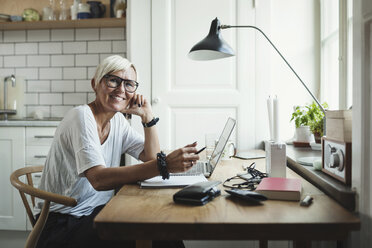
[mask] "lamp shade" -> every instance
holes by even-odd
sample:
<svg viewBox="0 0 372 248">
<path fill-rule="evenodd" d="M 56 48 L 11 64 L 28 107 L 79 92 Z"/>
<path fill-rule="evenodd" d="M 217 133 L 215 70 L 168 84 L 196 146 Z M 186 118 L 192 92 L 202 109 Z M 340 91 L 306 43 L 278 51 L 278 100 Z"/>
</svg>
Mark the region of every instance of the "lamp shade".
<svg viewBox="0 0 372 248">
<path fill-rule="evenodd" d="M 223 39 L 220 33 L 220 21 L 216 18 L 212 21 L 209 33 L 205 38 L 192 47 L 188 55 L 189 58 L 195 60 L 211 60 L 229 57 L 235 55 L 233 50 Z"/>
</svg>

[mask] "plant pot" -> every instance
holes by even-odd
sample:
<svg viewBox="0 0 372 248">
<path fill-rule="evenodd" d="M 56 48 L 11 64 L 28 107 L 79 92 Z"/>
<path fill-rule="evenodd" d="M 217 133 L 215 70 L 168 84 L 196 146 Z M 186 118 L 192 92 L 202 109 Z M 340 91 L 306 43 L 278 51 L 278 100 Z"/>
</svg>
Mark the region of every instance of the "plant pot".
<svg viewBox="0 0 372 248">
<path fill-rule="evenodd" d="M 301 126 L 297 128 L 296 129 L 296 139 L 294 139 L 298 142 L 303 142 L 307 143 L 314 142 L 314 136 L 311 132 L 309 126 Z"/>
<path fill-rule="evenodd" d="M 321 137 L 320 133 L 313 133 L 314 137 L 316 143 L 319 144 L 321 143 Z"/>
</svg>

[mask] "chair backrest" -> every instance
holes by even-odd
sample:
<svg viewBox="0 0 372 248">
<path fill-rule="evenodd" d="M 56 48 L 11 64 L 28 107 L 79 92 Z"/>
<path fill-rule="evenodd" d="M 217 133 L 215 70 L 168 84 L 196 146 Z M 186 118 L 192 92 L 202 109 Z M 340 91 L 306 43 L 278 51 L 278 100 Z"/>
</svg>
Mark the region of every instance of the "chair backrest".
<svg viewBox="0 0 372 248">
<path fill-rule="evenodd" d="M 42 172 L 44 166 L 32 166 L 22 168 L 15 171 L 11 174 L 10 179 L 12 185 L 19 190 L 20 194 L 28 216 L 33 227 L 33 229 L 28 237 L 25 247 L 28 248 L 35 247 L 37 243 L 39 237 L 48 217 L 50 202 L 54 202 L 68 206 L 76 206 L 77 202 L 74 198 L 68 197 L 53 193 L 42 190 L 34 187 L 32 177 L 32 173 Z M 35 197 L 45 200 L 38 219 L 36 220 L 34 216 L 29 202 L 26 197 L 26 194 L 31 196 L 32 209 L 35 205 Z M 27 184 L 23 183 L 20 179 L 21 176 L 25 176 L 27 180 Z"/>
</svg>

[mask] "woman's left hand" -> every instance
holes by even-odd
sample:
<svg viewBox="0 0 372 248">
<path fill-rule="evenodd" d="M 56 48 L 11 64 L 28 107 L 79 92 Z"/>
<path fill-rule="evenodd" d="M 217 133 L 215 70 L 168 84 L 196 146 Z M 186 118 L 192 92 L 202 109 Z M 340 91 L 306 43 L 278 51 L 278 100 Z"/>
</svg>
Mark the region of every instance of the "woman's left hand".
<svg viewBox="0 0 372 248">
<path fill-rule="evenodd" d="M 138 115 L 142 118 L 142 122 L 146 123 L 152 120 L 153 118 L 152 109 L 150 104 L 147 100 L 143 95 L 134 93 L 133 97 L 132 97 L 128 106 L 125 110 L 121 111 L 122 113 Z"/>
</svg>

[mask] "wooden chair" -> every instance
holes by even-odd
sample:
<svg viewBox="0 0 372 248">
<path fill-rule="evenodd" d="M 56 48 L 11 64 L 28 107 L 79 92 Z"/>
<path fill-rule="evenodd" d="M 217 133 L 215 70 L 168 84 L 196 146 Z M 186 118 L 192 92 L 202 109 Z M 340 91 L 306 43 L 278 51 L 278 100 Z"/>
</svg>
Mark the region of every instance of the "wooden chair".
<svg viewBox="0 0 372 248">
<path fill-rule="evenodd" d="M 34 248 L 36 245 L 40 235 L 46 222 L 49 212 L 50 202 L 54 202 L 68 206 L 76 206 L 77 202 L 74 198 L 64 196 L 38 189 L 33 186 L 32 173 L 42 172 L 43 166 L 33 166 L 19 169 L 15 171 L 11 174 L 10 179 L 12 185 L 19 190 L 20 194 L 28 216 L 33 228 L 26 241 L 25 248 Z M 33 208 L 35 205 L 35 197 L 45 200 L 41 211 L 38 220 L 36 220 L 31 209 L 29 201 L 27 199 L 25 194 L 31 195 L 31 201 Z M 23 183 L 19 178 L 22 176 L 26 176 L 28 184 Z"/>
</svg>

